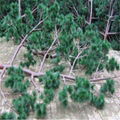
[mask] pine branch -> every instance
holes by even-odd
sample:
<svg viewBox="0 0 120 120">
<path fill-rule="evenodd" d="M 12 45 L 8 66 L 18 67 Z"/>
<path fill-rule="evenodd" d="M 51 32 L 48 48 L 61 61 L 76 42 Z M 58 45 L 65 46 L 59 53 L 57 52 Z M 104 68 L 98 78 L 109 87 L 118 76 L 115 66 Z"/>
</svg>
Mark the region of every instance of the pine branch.
<svg viewBox="0 0 120 120">
<path fill-rule="evenodd" d="M 43 22 L 46 18 L 42 20 L 34 27 L 33 28 L 29 33 L 25 35 L 25 36 L 18 47 L 17 48 L 10 62 L 10 66 L 12 66 L 15 59 L 18 53 L 26 40 L 31 33 L 42 23 L 43 23 Z M 3 75 L 4 75 L 7 68 L 5 67 L 4 67 L 0 75 L 0 83 L 1 87 L 0 85 L 1 91 L 0 89 L 1 93 L 3 93 L 2 95 L 4 99 L 5 97 L 4 93 L 2 91 L 2 84 L 1 83 Z"/>
<path fill-rule="evenodd" d="M 27 34 L 25 36 L 18 47 L 17 48 L 10 62 L 10 65 L 13 65 L 13 63 L 19 51 L 28 37 L 42 22 L 43 24 L 43 21 L 47 18 L 44 19 L 40 21 L 39 22 L 36 26 L 34 26 L 32 30 Z"/>
</svg>

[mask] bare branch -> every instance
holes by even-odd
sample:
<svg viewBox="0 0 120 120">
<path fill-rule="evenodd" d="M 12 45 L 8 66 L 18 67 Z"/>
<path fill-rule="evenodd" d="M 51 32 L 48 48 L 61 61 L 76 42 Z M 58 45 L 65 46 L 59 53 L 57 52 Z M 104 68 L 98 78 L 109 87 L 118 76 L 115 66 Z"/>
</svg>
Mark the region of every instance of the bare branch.
<svg viewBox="0 0 120 120">
<path fill-rule="evenodd" d="M 113 12 L 114 14 L 113 5 L 115 0 L 111 0 L 110 5 L 108 16 L 108 18 L 106 27 L 104 36 L 104 40 L 106 40 L 108 35 L 111 23 L 111 19 L 113 18 Z"/>
<path fill-rule="evenodd" d="M 31 78 L 31 80 L 30 80 L 37 91 L 40 92 L 40 89 L 39 89 L 34 81 L 34 77 L 32 73 Z"/>
<path fill-rule="evenodd" d="M 76 62 L 79 57 L 82 53 L 83 51 L 84 50 L 88 47 L 84 47 L 82 50 L 82 51 L 80 51 L 76 57 L 73 62 L 73 66 L 72 64 L 69 75 L 71 74 Z"/>
<path fill-rule="evenodd" d="M 45 54 L 40 66 L 39 71 L 40 73 L 42 69 L 46 58 L 49 52 L 50 51 L 57 40 L 58 38 L 57 32 L 57 28 L 55 26 L 55 33 L 54 40 L 49 48 Z"/>
<path fill-rule="evenodd" d="M 21 0 L 18 0 L 18 4 L 19 10 L 19 17 L 21 17 Z"/>
<path fill-rule="evenodd" d="M 93 0 L 90 0 L 91 7 L 90 8 L 90 15 L 89 19 L 89 23 L 90 25 L 92 21 L 93 11 Z"/>
<path fill-rule="evenodd" d="M 28 75 L 35 77 L 39 77 L 45 75 L 45 73 L 41 72 L 34 72 L 28 69 L 23 68 L 23 71 Z M 108 79 L 120 78 L 120 75 L 116 76 L 110 77 L 101 78 L 98 78 L 90 79 L 90 82 L 95 82 L 96 83 L 100 81 L 104 81 Z M 67 79 L 74 81 L 75 81 L 75 77 L 70 75 L 60 74 L 61 77 Z M 4 69 L 4 67 L 7 69 L 11 67 L 19 68 L 18 67 L 18 66 L 13 65 L 15 66 L 7 65 L 0 65 L 0 69 Z"/>
</svg>

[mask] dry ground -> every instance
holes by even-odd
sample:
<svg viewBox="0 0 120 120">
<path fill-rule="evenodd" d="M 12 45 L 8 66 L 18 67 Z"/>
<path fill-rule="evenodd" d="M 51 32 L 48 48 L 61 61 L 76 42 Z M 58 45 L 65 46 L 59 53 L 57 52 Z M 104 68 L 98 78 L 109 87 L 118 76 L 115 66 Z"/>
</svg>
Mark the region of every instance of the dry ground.
<svg viewBox="0 0 120 120">
<path fill-rule="evenodd" d="M 82 104 L 78 104 L 71 102 L 69 104 L 67 108 L 62 107 L 59 102 L 56 96 L 54 100 L 48 107 L 48 113 L 46 118 L 45 118 L 46 120 L 49 119 L 54 120 L 58 119 L 69 120 L 73 119 L 76 120 L 120 120 L 120 82 L 120 78 L 117 78 L 113 80 L 117 81 L 116 82 L 115 87 L 116 85 L 116 91 L 114 95 L 113 96 L 109 96 L 105 98 L 106 103 L 104 108 L 103 110 L 99 110 L 91 106 L 87 103 Z M 13 43 L 11 42 L 6 42 L 2 40 L 0 40 L 0 64 L 8 64 L 11 57 L 17 46 L 13 45 Z M 108 73 L 105 71 L 106 72 L 96 73 L 91 77 L 95 78 L 113 76 L 118 76 L 120 73 L 120 71 L 116 71 L 112 73 Z M 3 111 L 7 111 L 11 110 L 8 108 L 8 106 L 3 105 L 3 99 L 1 95 L 0 96 L 0 113 L 5 112 Z M 25 50 L 26 49 L 22 48 L 14 64 L 19 64 L 20 61 L 24 59 L 23 56 L 23 52 L 24 54 Z M 111 49 L 109 56 L 114 56 L 118 61 L 120 64 L 120 52 L 112 51 Z M 10 94 L 6 94 L 7 99 L 11 102 L 11 98 L 14 97 L 14 96 Z M 45 70 L 51 67 L 51 65 L 47 64 L 46 64 L 44 68 L 44 70 Z M 37 71 L 38 65 L 38 64 L 33 68 L 31 68 L 32 70 Z M 76 73 L 76 74 L 80 75 L 84 75 L 80 71 L 79 69 Z M 36 116 L 32 115 L 28 118 L 31 119 L 35 119 L 35 117 Z M 101 84 L 97 84 L 95 89 L 99 89 L 100 85 Z M 4 88 L 4 91 L 8 91 L 5 93 L 10 93 L 9 90 Z M 48 63 L 49 59 L 47 62 Z"/>
</svg>

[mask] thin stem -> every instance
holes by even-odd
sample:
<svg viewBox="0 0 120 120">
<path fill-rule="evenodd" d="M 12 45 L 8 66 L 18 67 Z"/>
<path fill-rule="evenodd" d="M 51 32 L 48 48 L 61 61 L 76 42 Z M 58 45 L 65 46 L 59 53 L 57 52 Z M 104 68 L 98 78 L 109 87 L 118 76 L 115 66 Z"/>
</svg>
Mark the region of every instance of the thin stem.
<svg viewBox="0 0 120 120">
<path fill-rule="evenodd" d="M 38 92 L 40 92 L 40 88 L 39 90 L 35 82 L 34 81 L 34 75 L 32 73 L 31 77 L 31 81 L 33 85 Z"/>
<path fill-rule="evenodd" d="M 18 0 L 18 4 L 19 10 L 19 17 L 21 17 L 21 0 Z"/>
<path fill-rule="evenodd" d="M 92 20 L 93 12 L 93 0 L 90 0 L 91 5 L 90 12 L 89 24 L 91 24 Z"/>
<path fill-rule="evenodd" d="M 82 48 L 84 49 L 78 53 L 78 54 L 74 60 L 70 70 L 69 76 L 71 74 L 76 62 L 80 55 L 81 55 L 83 51 L 84 50 L 88 47 L 84 47 L 86 48 Z"/>
<path fill-rule="evenodd" d="M 57 28 L 55 26 L 55 33 L 54 40 L 49 48 L 45 54 L 40 66 L 39 71 L 40 72 L 41 72 L 46 58 L 49 52 L 50 51 L 57 40 L 58 38 L 57 32 Z"/>
</svg>

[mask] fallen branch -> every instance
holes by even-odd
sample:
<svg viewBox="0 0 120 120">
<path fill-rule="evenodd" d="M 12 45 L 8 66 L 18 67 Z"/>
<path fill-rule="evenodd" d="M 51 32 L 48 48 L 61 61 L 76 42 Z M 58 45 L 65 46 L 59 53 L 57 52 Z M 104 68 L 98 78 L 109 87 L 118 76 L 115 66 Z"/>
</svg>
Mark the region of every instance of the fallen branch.
<svg viewBox="0 0 120 120">
<path fill-rule="evenodd" d="M 45 73 L 43 72 L 35 72 L 25 68 L 23 68 L 23 72 L 27 74 L 26 75 L 32 76 L 35 77 L 39 77 L 45 75 Z M 104 81 L 108 79 L 110 79 L 119 78 L 120 76 L 120 75 L 111 77 L 100 78 L 90 79 L 90 82 L 95 82 Z M 61 77 L 67 79 L 74 81 L 75 81 L 75 77 L 70 75 L 60 74 Z M 0 65 L 0 69 L 4 69 L 4 67 L 7 69 L 11 67 L 19 68 L 18 67 L 18 66 L 13 65 L 15 66 L 5 65 Z"/>
</svg>

